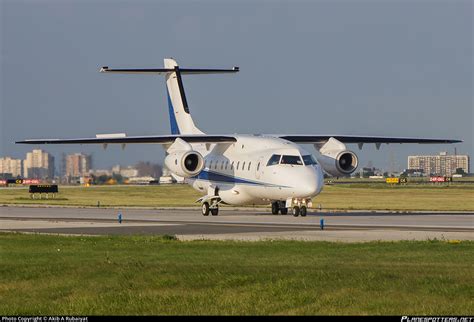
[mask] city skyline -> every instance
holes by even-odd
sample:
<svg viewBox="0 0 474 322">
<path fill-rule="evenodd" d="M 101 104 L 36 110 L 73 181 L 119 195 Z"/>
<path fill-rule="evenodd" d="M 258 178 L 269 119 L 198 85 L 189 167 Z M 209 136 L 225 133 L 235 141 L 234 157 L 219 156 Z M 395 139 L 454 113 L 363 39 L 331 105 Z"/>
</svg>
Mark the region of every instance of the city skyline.
<svg viewBox="0 0 474 322">
<path fill-rule="evenodd" d="M 142 160 L 134 164 L 116 164 L 103 168 L 93 167 L 93 155 L 79 152 L 74 152 L 69 154 L 61 153 L 61 159 L 43 149 L 34 149 L 25 154 L 25 159 L 15 159 L 10 156 L 0 155 L 0 176 L 10 173 L 5 169 L 17 171 L 12 173 L 12 177 L 21 177 L 27 179 L 42 177 L 47 177 L 54 173 L 54 178 L 69 178 L 86 177 L 92 174 L 105 175 L 119 174 L 125 177 L 135 177 L 139 176 L 138 166 L 145 161 Z M 421 154 L 408 156 L 406 166 L 398 169 L 391 169 L 392 166 L 383 167 L 374 163 L 370 160 L 364 165 L 360 165 L 353 175 L 357 176 L 361 172 L 367 168 L 380 170 L 380 172 L 392 174 L 402 172 L 408 170 L 420 169 L 424 170 L 425 176 L 436 175 L 451 175 L 455 172 L 457 168 L 462 168 L 467 175 L 471 173 L 470 163 L 471 155 L 459 154 L 455 151 L 452 155 L 445 151 L 440 151 L 437 155 Z M 162 163 L 153 163 L 152 165 L 157 165 L 163 167 Z M 55 160 L 60 160 L 60 164 L 55 164 Z M 430 171 L 426 169 L 437 169 L 437 171 Z M 41 170 L 41 168 L 47 168 L 47 170 Z M 28 171 L 33 174 L 31 177 Z M 28 168 L 33 168 L 33 170 L 28 170 Z"/>
<path fill-rule="evenodd" d="M 141 161 L 132 165 L 117 164 L 103 169 L 93 167 L 93 155 L 75 152 L 69 154 L 61 153 L 59 158 L 55 156 L 44 149 L 33 149 L 25 154 L 24 158 L 13 158 L 7 155 L 0 155 L 0 178 L 46 179 L 58 178 L 67 182 L 80 177 L 87 177 L 91 175 L 101 176 L 102 175 L 111 176 L 114 174 L 119 174 L 124 177 L 136 177 L 153 174 L 157 177 L 161 174 L 162 165 L 158 163 L 152 163 Z M 56 164 L 56 160 L 61 160 L 57 163 Z"/>
</svg>

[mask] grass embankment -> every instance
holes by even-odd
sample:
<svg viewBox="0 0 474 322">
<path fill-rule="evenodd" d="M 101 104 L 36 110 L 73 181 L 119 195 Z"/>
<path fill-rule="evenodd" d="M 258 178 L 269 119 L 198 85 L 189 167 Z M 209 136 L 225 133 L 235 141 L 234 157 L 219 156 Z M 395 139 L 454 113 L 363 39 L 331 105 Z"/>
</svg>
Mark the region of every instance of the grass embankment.
<svg viewBox="0 0 474 322">
<path fill-rule="evenodd" d="M 321 204 L 324 210 L 384 210 L 403 211 L 414 210 L 465 211 L 474 211 L 474 186 L 453 185 L 447 186 L 430 186 L 426 185 L 404 186 L 372 185 L 360 184 L 349 185 L 325 185 L 323 192 L 313 200 L 314 208 Z M 97 206 L 99 200 L 101 206 L 112 207 L 146 207 L 199 206 L 195 202 L 201 195 L 187 185 L 169 185 L 167 186 L 110 186 L 80 187 L 60 187 L 60 192 L 57 199 L 41 200 L 30 199 L 27 189 L 0 189 L 0 204 L 37 204 L 87 206 Z"/>
<path fill-rule="evenodd" d="M 217 242 L 205 241 L 183 242 L 157 237 L 73 237 L 38 235 L 0 234 L 0 313 L 6 315 L 183 314 L 375 314 L 408 315 L 468 315 L 474 313 L 474 276 L 471 271 L 474 260 L 473 242 L 451 244 L 442 241 L 350 244 L 342 243 L 281 241 L 275 242 Z"/>
<path fill-rule="evenodd" d="M 0 189 L 0 204 L 40 204 L 61 205 L 84 206 L 97 206 L 99 201 L 101 206 L 157 207 L 180 206 L 199 206 L 194 202 L 201 196 L 198 192 L 187 185 L 139 186 L 129 186 L 121 185 L 119 186 L 103 186 L 81 187 L 68 187 L 60 186 L 59 189 L 58 199 L 30 199 L 27 188 L 23 189 Z"/>
<path fill-rule="evenodd" d="M 325 186 L 323 192 L 313 200 L 313 206 L 317 206 L 321 202 L 323 209 L 360 210 L 380 210 L 403 211 L 417 210 L 418 211 L 474 211 L 474 186 L 452 186 L 445 185 L 431 186 L 423 185 L 407 186 L 371 185 L 353 184 L 347 185 Z"/>
</svg>

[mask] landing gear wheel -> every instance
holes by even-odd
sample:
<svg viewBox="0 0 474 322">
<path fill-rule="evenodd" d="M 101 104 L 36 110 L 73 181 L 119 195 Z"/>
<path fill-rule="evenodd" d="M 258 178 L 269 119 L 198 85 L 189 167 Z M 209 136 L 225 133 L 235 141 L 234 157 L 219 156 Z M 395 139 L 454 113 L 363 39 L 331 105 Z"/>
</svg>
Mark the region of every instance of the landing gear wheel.
<svg viewBox="0 0 474 322">
<path fill-rule="evenodd" d="M 217 216 L 218 214 L 219 209 L 218 208 L 214 208 L 210 210 L 212 215 L 213 216 Z"/>
<path fill-rule="evenodd" d="M 300 209 L 300 214 L 303 218 L 304 217 L 307 215 L 307 208 L 306 206 L 302 206 Z"/>
<path fill-rule="evenodd" d="M 294 207 L 293 208 L 293 215 L 294 217 L 298 217 L 300 213 L 300 207 L 296 206 Z"/>
<path fill-rule="evenodd" d="M 279 211 L 279 207 L 278 202 L 272 202 L 272 213 L 273 215 L 277 215 Z"/>
<path fill-rule="evenodd" d="M 281 211 L 282 216 L 283 215 L 287 215 L 288 213 L 288 208 L 284 207 L 286 208 L 282 208 L 280 209 Z"/>
<path fill-rule="evenodd" d="M 208 202 L 204 202 L 202 205 L 202 214 L 203 216 L 207 216 L 209 215 L 210 207 L 209 209 L 209 204 Z"/>
</svg>

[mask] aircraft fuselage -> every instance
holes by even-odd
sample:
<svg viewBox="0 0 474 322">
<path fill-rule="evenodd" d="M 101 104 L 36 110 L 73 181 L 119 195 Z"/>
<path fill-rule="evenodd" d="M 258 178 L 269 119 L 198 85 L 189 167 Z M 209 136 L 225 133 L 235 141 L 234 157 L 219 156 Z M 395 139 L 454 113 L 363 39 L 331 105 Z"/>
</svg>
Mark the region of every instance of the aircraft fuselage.
<svg viewBox="0 0 474 322">
<path fill-rule="evenodd" d="M 292 142 L 273 137 L 238 135 L 235 143 L 212 145 L 207 148 L 205 144 L 196 144 L 192 147 L 203 155 L 205 162 L 203 170 L 196 176 L 187 179 L 189 184 L 195 189 L 205 194 L 217 193 L 224 203 L 236 205 L 251 204 L 266 204 L 270 201 L 279 200 L 285 200 L 289 198 L 299 198 L 306 199 L 314 197 L 321 192 L 323 185 L 323 175 L 321 167 L 317 162 L 303 162 L 303 156 L 307 159 L 311 154 Z M 268 161 L 273 157 L 273 164 Z"/>
</svg>

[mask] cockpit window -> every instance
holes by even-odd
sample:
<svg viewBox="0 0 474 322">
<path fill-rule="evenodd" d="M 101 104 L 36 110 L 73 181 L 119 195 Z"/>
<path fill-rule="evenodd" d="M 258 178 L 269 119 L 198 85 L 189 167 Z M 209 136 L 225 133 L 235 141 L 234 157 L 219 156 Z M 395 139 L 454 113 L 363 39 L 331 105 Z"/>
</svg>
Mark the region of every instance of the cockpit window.
<svg viewBox="0 0 474 322">
<path fill-rule="evenodd" d="M 315 159 L 312 155 L 304 155 L 302 156 L 304 164 L 307 165 L 316 165 L 317 163 Z"/>
<path fill-rule="evenodd" d="M 283 155 L 281 159 L 281 164 L 298 165 L 303 165 L 303 163 L 300 157 L 299 156 Z"/>
<path fill-rule="evenodd" d="M 274 154 L 269 160 L 267 164 L 267 166 L 275 165 L 279 164 L 280 159 L 281 155 Z"/>
</svg>

